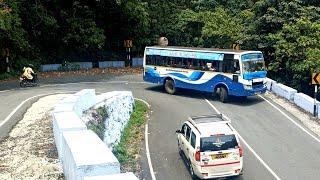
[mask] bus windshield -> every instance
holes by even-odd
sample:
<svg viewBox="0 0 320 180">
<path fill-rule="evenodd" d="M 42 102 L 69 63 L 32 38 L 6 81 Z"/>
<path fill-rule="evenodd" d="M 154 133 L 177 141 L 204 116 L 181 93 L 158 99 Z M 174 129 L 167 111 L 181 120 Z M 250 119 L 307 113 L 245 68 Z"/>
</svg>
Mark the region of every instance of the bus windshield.
<svg viewBox="0 0 320 180">
<path fill-rule="evenodd" d="M 242 55 L 241 60 L 242 58 L 243 69 L 244 73 L 249 72 L 265 71 L 265 64 L 264 59 L 262 55 L 263 54 L 257 53 L 251 53 L 253 54 L 248 54 Z"/>
</svg>

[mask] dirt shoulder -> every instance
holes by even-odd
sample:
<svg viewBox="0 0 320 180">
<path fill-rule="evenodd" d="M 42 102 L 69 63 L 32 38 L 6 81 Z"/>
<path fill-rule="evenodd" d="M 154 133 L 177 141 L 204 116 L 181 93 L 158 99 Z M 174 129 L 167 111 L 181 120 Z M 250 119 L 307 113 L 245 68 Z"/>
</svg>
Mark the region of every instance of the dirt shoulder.
<svg viewBox="0 0 320 180">
<path fill-rule="evenodd" d="M 40 99 L 29 108 L 22 119 L 12 129 L 8 137 L 0 141 L 0 179 L 4 179 L 8 180 L 15 179 L 64 179 L 61 163 L 59 162 L 56 148 L 53 136 L 51 112 L 58 101 L 64 97 L 69 95 L 54 95 L 52 96 L 48 96 Z"/>
</svg>

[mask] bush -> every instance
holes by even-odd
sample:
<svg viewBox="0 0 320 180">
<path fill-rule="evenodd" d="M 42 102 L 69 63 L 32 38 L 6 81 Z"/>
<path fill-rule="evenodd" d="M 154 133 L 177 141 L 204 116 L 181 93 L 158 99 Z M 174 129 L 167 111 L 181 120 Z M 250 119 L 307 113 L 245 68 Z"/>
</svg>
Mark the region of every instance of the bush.
<svg viewBox="0 0 320 180">
<path fill-rule="evenodd" d="M 67 61 L 65 61 L 62 65 L 62 66 L 58 68 L 58 71 L 75 71 L 80 70 L 80 65 L 76 63 L 71 63 Z"/>
<path fill-rule="evenodd" d="M 107 111 L 105 106 L 102 107 L 98 108 L 95 113 L 92 114 L 93 117 L 95 117 L 94 121 L 90 121 L 86 124 L 88 128 L 97 134 L 102 141 L 104 137 L 105 128 L 105 124 L 104 126 L 105 121 L 108 116 Z"/>
</svg>

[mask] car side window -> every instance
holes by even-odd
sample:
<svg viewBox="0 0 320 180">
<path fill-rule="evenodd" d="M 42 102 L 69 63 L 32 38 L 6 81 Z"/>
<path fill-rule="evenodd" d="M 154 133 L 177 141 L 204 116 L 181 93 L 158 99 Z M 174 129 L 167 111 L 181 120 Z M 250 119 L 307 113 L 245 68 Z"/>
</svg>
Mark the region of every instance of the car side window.
<svg viewBox="0 0 320 180">
<path fill-rule="evenodd" d="M 186 131 L 186 140 L 189 141 L 190 137 L 191 129 L 188 125 Z"/>
<path fill-rule="evenodd" d="M 194 132 L 192 132 L 190 142 L 192 147 L 195 148 L 196 142 L 196 134 L 195 136 Z"/>
<path fill-rule="evenodd" d="M 185 136 L 185 129 L 186 125 L 184 123 L 181 129 L 181 134 Z"/>
</svg>

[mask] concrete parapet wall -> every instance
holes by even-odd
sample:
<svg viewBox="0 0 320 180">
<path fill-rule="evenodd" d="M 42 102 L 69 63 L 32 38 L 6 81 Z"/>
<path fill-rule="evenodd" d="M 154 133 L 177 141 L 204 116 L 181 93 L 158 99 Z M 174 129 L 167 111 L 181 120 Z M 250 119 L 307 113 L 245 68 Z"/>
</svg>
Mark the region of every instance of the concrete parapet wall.
<svg viewBox="0 0 320 180">
<path fill-rule="evenodd" d="M 277 82 L 269 78 L 268 77 L 266 81 L 267 83 L 266 82 L 267 90 L 271 91 L 274 84 L 275 86 L 276 83 Z"/>
<path fill-rule="evenodd" d="M 126 177 L 126 175 L 120 175 L 120 164 L 108 147 L 109 145 L 120 142 L 121 132 L 128 121 L 133 110 L 134 99 L 131 92 L 127 91 L 115 91 L 95 96 L 95 89 L 85 89 L 78 92 L 73 95 L 63 99 L 56 105 L 52 113 L 54 137 L 56 144 L 60 161 L 62 162 L 65 176 L 67 180 L 90 178 L 92 176 L 103 177 L 112 174 L 118 174 L 121 176 L 114 176 L 114 178 Z M 109 144 L 104 143 L 95 133 L 90 130 L 87 130 L 85 123 L 86 118 L 83 114 L 83 112 L 91 108 L 97 108 L 99 107 L 105 107 L 108 114 L 105 125 L 107 130 L 105 133 L 105 138 Z"/>
<path fill-rule="evenodd" d="M 96 104 L 96 100 L 95 89 L 85 89 L 76 93 L 75 96 L 78 96 L 77 103 L 74 104 L 74 110 L 80 118 L 82 116 L 83 112 Z"/>
<path fill-rule="evenodd" d="M 74 62 L 74 64 L 78 64 L 80 67 L 78 68 L 83 69 L 92 69 L 93 67 L 93 66 L 92 62 Z"/>
<path fill-rule="evenodd" d="M 75 112 L 71 111 L 67 112 L 57 112 L 52 114 L 53 120 L 53 128 L 55 143 L 58 151 L 58 155 L 60 160 L 63 160 L 63 152 L 62 152 L 65 147 L 63 147 L 63 138 L 62 136 L 63 132 L 69 131 L 73 131 L 86 130 L 87 128 L 85 124 L 78 116 Z"/>
<path fill-rule="evenodd" d="M 123 61 L 103 61 L 99 62 L 99 68 L 103 68 L 116 67 L 125 67 L 125 62 Z"/>
<path fill-rule="evenodd" d="M 97 108 L 103 106 L 105 106 L 108 116 L 106 120 L 105 121 L 105 128 L 109 130 L 105 132 L 104 139 L 104 143 L 110 148 L 114 145 L 119 143 L 120 141 L 121 133 L 128 121 L 129 121 L 131 113 L 132 113 L 133 109 L 134 100 L 131 92 L 127 91 L 112 91 L 114 92 L 110 92 L 102 94 L 96 97 L 99 101 L 98 100 L 95 108 Z"/>
<path fill-rule="evenodd" d="M 138 178 L 131 172 L 128 173 L 114 174 L 113 175 L 99 176 L 85 177 L 84 180 L 106 180 L 110 179 L 119 180 L 138 180 Z"/>
<path fill-rule="evenodd" d="M 118 161 L 111 151 L 107 147 L 99 138 L 95 133 L 90 130 L 81 130 L 79 131 L 69 131 L 63 132 L 63 155 L 64 153 L 63 160 L 62 159 L 64 172 L 66 179 L 84 179 L 84 177 L 93 176 L 101 176 L 111 174 L 116 174 L 120 173 L 120 165 Z"/>
<path fill-rule="evenodd" d="M 132 58 L 132 66 L 135 67 L 142 67 L 143 65 L 143 58 Z"/>
<path fill-rule="evenodd" d="M 272 92 L 289 100 L 292 101 L 294 100 L 294 96 L 297 92 L 298 91 L 292 88 L 279 83 L 277 83 L 272 85 Z"/>
<path fill-rule="evenodd" d="M 309 112 L 313 114 L 314 108 L 314 99 L 309 96 L 302 93 L 296 93 L 294 97 L 294 102 L 295 104 L 308 112 Z M 320 105 L 318 101 L 316 103 L 316 109 L 317 109 L 319 105 Z"/>
<path fill-rule="evenodd" d="M 41 65 L 40 67 L 40 71 L 45 72 L 52 71 L 56 71 L 63 65 L 59 64 L 44 64 L 46 65 Z"/>
</svg>

